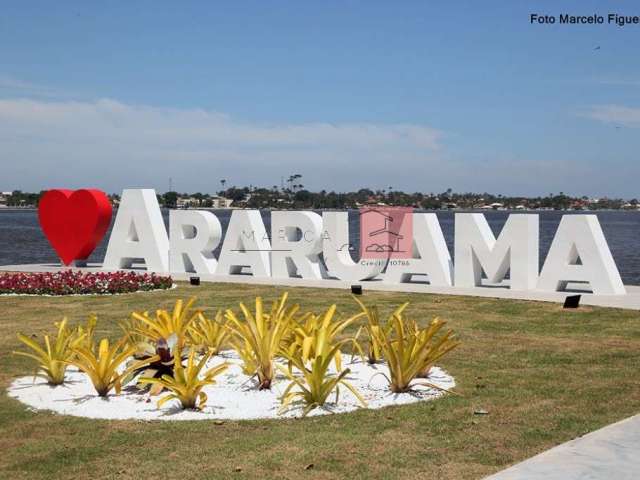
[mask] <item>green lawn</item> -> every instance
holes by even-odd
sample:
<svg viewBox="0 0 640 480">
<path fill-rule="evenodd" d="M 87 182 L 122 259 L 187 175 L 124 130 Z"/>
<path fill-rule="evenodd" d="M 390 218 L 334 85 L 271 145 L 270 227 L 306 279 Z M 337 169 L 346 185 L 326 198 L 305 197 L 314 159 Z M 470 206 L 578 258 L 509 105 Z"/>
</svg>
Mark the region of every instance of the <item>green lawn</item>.
<svg viewBox="0 0 640 480">
<path fill-rule="evenodd" d="M 554 304 L 480 298 L 392 293 L 365 293 L 363 299 L 386 310 L 409 299 L 409 315 L 425 323 L 435 315 L 447 320 L 464 344 L 443 360 L 442 366 L 455 376 L 461 396 L 449 396 L 430 402 L 297 420 L 171 422 L 101 421 L 31 412 L 3 391 L 14 377 L 32 372 L 29 360 L 10 353 L 20 347 L 15 332 L 40 333 L 64 315 L 76 323 L 93 311 L 99 315 L 98 333 L 119 336 L 118 321 L 127 317 L 130 311 L 170 307 L 177 298 L 198 294 L 199 304 L 209 310 L 236 305 L 239 300 L 250 300 L 258 294 L 270 300 L 283 292 L 283 288 L 225 284 L 192 287 L 182 284 L 176 290 L 107 297 L 32 298 L 22 297 L 0 297 L 0 381 L 3 387 L 0 402 L 0 478 L 14 479 L 63 478 L 182 478 L 327 478 L 480 478 L 562 442 L 639 412 L 640 408 L 640 314 L 632 311 L 586 307 L 567 313 Z M 334 290 L 289 288 L 291 300 L 318 311 L 335 302 L 345 314 L 358 310 L 347 292 Z M 474 415 L 479 408 L 488 411 L 488 415 Z"/>
</svg>

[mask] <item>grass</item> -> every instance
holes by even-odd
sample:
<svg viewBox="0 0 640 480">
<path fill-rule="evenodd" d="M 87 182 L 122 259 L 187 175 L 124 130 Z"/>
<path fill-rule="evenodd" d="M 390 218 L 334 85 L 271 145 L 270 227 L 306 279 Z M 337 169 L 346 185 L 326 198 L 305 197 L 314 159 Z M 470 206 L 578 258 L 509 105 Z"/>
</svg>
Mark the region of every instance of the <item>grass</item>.
<svg viewBox="0 0 640 480">
<path fill-rule="evenodd" d="M 182 284 L 175 290 L 108 297 L 29 298 L 25 297 L 0 297 L 0 452 L 0 478 L 25 479 L 88 478 L 247 478 L 328 479 L 415 478 L 422 477 L 451 479 L 480 478 L 558 444 L 639 412 L 640 408 L 640 319 L 639 312 L 589 307 L 569 312 L 554 304 L 495 299 L 377 292 L 365 293 L 364 301 L 377 303 L 385 313 L 402 301 L 411 300 L 408 315 L 425 322 L 437 315 L 449 321 L 463 343 L 439 364 L 455 376 L 461 396 L 450 396 L 431 402 L 298 420 L 165 422 L 99 421 L 30 411 L 6 395 L 5 389 L 14 377 L 32 373 L 28 360 L 11 354 L 19 345 L 15 332 L 40 334 L 65 314 L 74 324 L 93 311 L 99 315 L 97 334 L 120 335 L 117 323 L 132 311 L 170 307 L 176 299 L 198 294 L 200 304 L 210 311 L 261 295 L 268 300 L 282 294 L 283 288 L 249 285 L 217 284 L 192 287 Z M 306 308 L 321 311 L 334 301 L 344 314 L 358 311 L 347 291 L 289 288 L 291 299 Z M 473 414 L 480 409 L 490 412 L 486 415 Z"/>
</svg>

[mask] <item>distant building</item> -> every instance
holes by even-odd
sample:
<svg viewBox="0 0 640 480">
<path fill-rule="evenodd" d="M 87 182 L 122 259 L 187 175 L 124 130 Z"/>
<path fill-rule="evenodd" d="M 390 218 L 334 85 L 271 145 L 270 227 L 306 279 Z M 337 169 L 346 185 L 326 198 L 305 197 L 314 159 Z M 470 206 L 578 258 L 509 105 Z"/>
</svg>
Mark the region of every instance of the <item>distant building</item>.
<svg viewBox="0 0 640 480">
<path fill-rule="evenodd" d="M 5 208 L 3 207 L 7 207 L 8 199 L 12 196 L 12 192 L 0 192 L 0 207 Z"/>
<path fill-rule="evenodd" d="M 212 204 L 212 208 L 230 208 L 234 200 L 219 196 L 214 196 L 212 197 L 211 198 Z"/>
<path fill-rule="evenodd" d="M 234 200 L 215 195 L 210 197 L 208 196 L 202 199 L 194 197 L 179 197 L 176 202 L 176 208 L 181 209 L 198 208 L 202 207 L 207 208 L 230 208 Z"/>
<path fill-rule="evenodd" d="M 192 197 L 179 197 L 176 202 L 176 207 L 180 209 L 185 209 L 199 206 L 200 202 L 196 199 Z"/>
</svg>

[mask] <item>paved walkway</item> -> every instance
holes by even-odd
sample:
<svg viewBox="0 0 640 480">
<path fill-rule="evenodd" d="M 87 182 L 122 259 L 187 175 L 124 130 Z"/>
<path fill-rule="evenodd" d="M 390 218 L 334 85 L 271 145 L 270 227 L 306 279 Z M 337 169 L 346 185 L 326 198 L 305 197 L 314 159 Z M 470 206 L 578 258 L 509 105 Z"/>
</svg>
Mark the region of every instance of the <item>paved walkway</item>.
<svg viewBox="0 0 640 480">
<path fill-rule="evenodd" d="M 593 479 L 630 480 L 640 479 L 640 415 L 634 416 L 558 446 L 491 476 L 484 480 L 589 480 Z"/>
<path fill-rule="evenodd" d="M 571 293 L 564 292 L 517 291 L 493 285 L 471 288 L 447 287 L 433 287 L 424 283 L 385 284 L 380 281 L 366 281 L 357 283 L 362 285 L 364 290 L 400 292 L 423 293 L 516 299 L 562 303 L 567 295 L 578 293 L 582 294 L 581 304 L 616 308 L 640 310 L 640 286 L 626 286 L 627 295 L 595 295 L 585 292 L 583 285 L 569 283 L 568 287 Z M 202 282 L 239 283 L 301 287 L 349 289 L 352 283 L 336 280 L 307 280 L 296 278 L 256 278 L 250 275 L 228 275 L 224 276 L 200 275 Z M 40 272 L 61 270 L 60 265 L 48 264 L 28 264 L 19 265 L 0 266 L 0 271 Z M 186 280 L 194 274 L 171 274 L 175 280 Z M 99 270 L 100 264 L 90 264 L 86 270 L 94 271 Z"/>
</svg>

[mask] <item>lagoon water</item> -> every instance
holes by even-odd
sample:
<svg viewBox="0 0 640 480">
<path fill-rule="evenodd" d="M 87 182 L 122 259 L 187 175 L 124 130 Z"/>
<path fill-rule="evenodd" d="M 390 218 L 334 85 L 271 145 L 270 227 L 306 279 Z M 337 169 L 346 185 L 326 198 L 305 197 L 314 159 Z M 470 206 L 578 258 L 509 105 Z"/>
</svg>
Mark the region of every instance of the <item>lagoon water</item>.
<svg viewBox="0 0 640 480">
<path fill-rule="evenodd" d="M 56 262 L 57 258 L 40 229 L 36 210 L 0 210 L 0 265 L 7 265 Z M 626 211 L 602 211 L 595 213 L 598 217 L 623 280 L 625 284 L 640 285 L 640 212 Z M 540 217 L 540 235 L 541 261 L 545 258 L 551 241 L 563 214 L 582 214 L 595 212 L 575 212 L 543 211 L 538 213 Z M 454 211 L 436 211 L 450 251 L 453 254 Z M 495 235 L 499 233 L 510 212 L 506 211 L 483 211 Z M 358 255 L 359 232 L 358 211 L 350 211 L 350 228 L 352 243 L 356 248 L 354 255 Z M 109 234 L 107 234 L 88 262 L 102 262 Z M 216 210 L 215 213 L 221 222 L 224 234 L 231 215 L 231 210 Z M 270 211 L 266 210 L 261 212 L 268 232 L 270 228 Z M 163 210 L 164 221 L 168 223 L 168 210 Z"/>
</svg>

